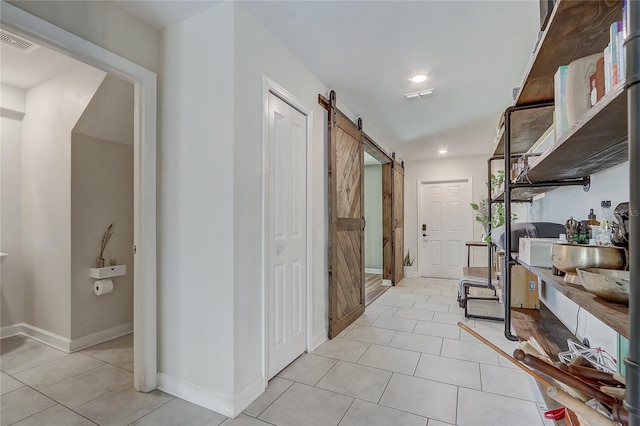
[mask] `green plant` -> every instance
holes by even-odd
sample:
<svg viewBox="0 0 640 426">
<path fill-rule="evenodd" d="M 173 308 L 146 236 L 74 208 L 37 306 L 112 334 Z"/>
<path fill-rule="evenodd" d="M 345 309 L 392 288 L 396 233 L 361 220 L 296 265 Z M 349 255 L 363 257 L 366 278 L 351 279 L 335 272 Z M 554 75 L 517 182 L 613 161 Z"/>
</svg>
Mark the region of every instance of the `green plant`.
<svg viewBox="0 0 640 426">
<path fill-rule="evenodd" d="M 505 173 L 502 169 L 495 174 L 491 174 L 490 187 L 492 192 L 497 188 L 504 182 L 505 178 Z"/>
<path fill-rule="evenodd" d="M 410 256 L 410 252 L 408 249 L 406 256 L 404 257 L 403 264 L 405 266 L 412 266 L 415 260 L 415 258 L 413 259 L 412 260 Z"/>
<path fill-rule="evenodd" d="M 470 204 L 472 208 L 476 213 L 475 220 L 480 223 L 483 228 L 484 234 L 484 241 L 491 242 L 491 238 L 489 234 L 489 227 L 494 228 L 504 225 L 505 221 L 505 211 L 503 203 L 492 203 L 491 208 L 491 212 L 489 212 L 489 199 L 485 197 L 478 203 L 472 203 Z M 517 220 L 517 215 L 511 213 L 511 222 Z"/>
</svg>

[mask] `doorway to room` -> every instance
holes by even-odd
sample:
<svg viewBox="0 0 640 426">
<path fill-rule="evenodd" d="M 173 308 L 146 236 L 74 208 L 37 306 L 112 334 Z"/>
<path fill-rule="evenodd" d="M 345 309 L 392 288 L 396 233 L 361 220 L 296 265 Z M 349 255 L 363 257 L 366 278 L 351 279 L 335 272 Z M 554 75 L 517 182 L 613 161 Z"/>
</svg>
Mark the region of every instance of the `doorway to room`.
<svg viewBox="0 0 640 426">
<path fill-rule="evenodd" d="M 391 278 L 383 279 L 384 258 L 385 253 L 383 249 L 384 241 L 383 208 L 383 162 L 368 153 L 365 144 L 364 157 L 364 211 L 365 227 L 364 231 L 365 305 L 369 304 L 379 297 L 391 286 Z"/>
<path fill-rule="evenodd" d="M 156 388 L 157 366 L 156 325 L 156 140 L 157 78 L 156 74 L 124 58 L 44 21 L 40 20 L 10 4 L 3 4 L 1 23 L 2 29 L 85 63 L 132 84 L 134 95 L 133 162 L 133 247 L 129 246 L 133 250 L 134 276 L 133 322 L 135 331 L 134 338 L 134 386 L 136 390 L 147 392 Z M 68 341 L 69 351 L 88 343 Z"/>
</svg>

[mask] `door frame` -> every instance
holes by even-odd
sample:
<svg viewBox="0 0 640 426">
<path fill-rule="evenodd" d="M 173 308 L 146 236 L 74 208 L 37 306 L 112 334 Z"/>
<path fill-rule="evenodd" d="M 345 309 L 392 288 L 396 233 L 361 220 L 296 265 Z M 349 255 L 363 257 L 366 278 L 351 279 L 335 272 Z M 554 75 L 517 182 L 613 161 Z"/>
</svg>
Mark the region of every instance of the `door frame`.
<svg viewBox="0 0 640 426">
<path fill-rule="evenodd" d="M 134 243 L 136 247 L 134 262 L 134 387 L 137 391 L 148 392 L 156 388 L 157 378 L 157 323 L 156 238 L 156 124 L 157 102 L 157 77 L 156 73 L 3 1 L 0 21 L 3 28 L 63 54 L 107 72 L 133 84 L 134 88 Z"/>
<path fill-rule="evenodd" d="M 311 151 L 312 147 L 313 111 L 303 102 L 283 87 L 268 77 L 263 75 L 262 102 L 263 108 L 261 168 L 261 215 L 262 219 L 261 228 L 261 275 L 262 319 L 263 323 L 262 332 L 262 371 L 264 388 L 268 387 L 268 327 L 269 323 L 268 318 L 268 255 L 268 242 L 267 227 L 269 222 L 268 213 L 268 178 L 267 173 L 269 165 L 269 139 L 268 117 L 269 109 L 269 93 L 273 94 L 305 116 L 306 134 L 306 162 L 305 166 L 306 184 L 306 236 L 306 287 L 307 295 L 306 306 L 307 310 L 306 321 L 306 348 L 307 352 L 312 347 L 313 321 L 312 256 L 312 221 L 313 217 L 312 210 L 312 184 L 311 180 L 312 160 Z"/>
<path fill-rule="evenodd" d="M 418 276 L 422 276 L 421 269 L 421 261 L 423 254 L 422 246 L 419 235 L 421 234 L 420 223 L 422 212 L 422 199 L 421 186 L 425 184 L 447 183 L 467 181 L 469 185 L 469 195 L 471 202 L 473 199 L 473 176 L 464 176 L 460 177 L 449 177 L 439 178 L 417 179 L 416 187 L 417 203 L 417 216 L 415 232 L 416 232 L 417 251 L 418 255 L 417 260 L 418 264 L 417 269 Z M 469 240 L 473 240 L 473 217 L 470 215 L 467 232 L 471 234 L 466 236 Z"/>
</svg>

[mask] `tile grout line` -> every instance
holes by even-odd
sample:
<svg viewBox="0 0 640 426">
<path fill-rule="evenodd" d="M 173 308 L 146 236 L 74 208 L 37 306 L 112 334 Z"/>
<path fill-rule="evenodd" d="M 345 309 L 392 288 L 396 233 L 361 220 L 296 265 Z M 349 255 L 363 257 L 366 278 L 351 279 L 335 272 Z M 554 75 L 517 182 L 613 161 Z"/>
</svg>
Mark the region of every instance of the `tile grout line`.
<svg viewBox="0 0 640 426">
<path fill-rule="evenodd" d="M 244 411 L 240 414 L 244 414 L 247 415 L 256 419 L 266 411 L 272 405 L 281 397 L 296 383 L 301 383 L 294 380 L 286 379 L 281 377 L 281 379 L 288 380 L 292 381 L 291 382 L 283 392 L 270 403 L 254 417 L 249 415 L 249 414 L 244 413 Z"/>
</svg>

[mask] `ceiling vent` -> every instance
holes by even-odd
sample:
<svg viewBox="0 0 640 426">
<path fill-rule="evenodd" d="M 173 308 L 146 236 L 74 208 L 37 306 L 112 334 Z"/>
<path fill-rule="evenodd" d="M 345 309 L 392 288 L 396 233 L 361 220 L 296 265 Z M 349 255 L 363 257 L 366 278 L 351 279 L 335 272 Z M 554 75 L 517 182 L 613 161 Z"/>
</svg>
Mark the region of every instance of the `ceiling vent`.
<svg viewBox="0 0 640 426">
<path fill-rule="evenodd" d="M 435 92 L 435 89 L 431 88 L 432 89 L 428 89 L 416 92 L 408 93 L 404 94 L 404 97 L 409 100 L 412 100 L 428 98 L 433 96 Z"/>
<path fill-rule="evenodd" d="M 39 48 L 40 46 L 23 38 L 22 38 L 4 30 L 0 30 L 0 38 L 4 46 L 5 45 L 10 46 L 25 53 L 30 53 Z"/>
</svg>

